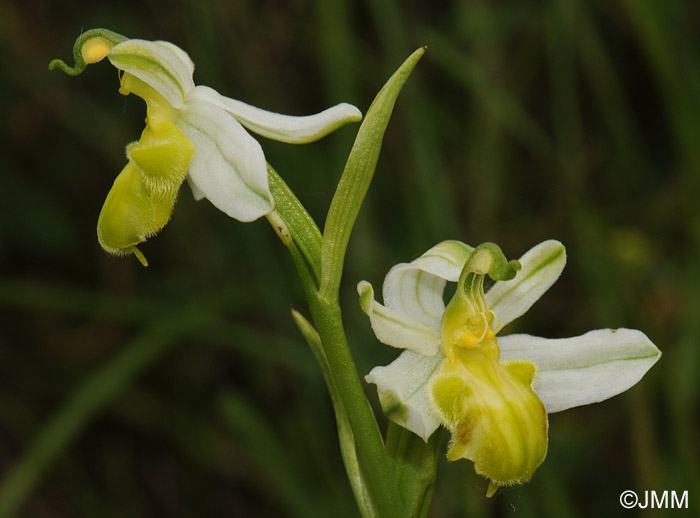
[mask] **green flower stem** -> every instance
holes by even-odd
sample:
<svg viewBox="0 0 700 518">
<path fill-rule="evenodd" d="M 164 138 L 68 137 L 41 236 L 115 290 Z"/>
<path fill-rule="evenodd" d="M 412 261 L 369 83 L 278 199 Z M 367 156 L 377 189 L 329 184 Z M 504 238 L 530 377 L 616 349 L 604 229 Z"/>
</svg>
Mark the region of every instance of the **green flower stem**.
<svg viewBox="0 0 700 518">
<path fill-rule="evenodd" d="M 318 334 L 297 312 L 292 313 L 316 357 L 327 383 L 335 411 L 344 463 L 359 507 L 365 517 L 375 516 L 374 510 L 382 517 L 402 517 L 402 502 L 374 415 L 364 393 L 354 361 L 350 353 L 337 300 L 333 305 L 324 304 L 319 297 L 314 281 L 295 243 L 291 238 L 291 231 L 276 211 L 266 216 L 272 227 L 288 249 L 301 279 L 314 321 L 319 327 Z M 298 223 L 306 218 L 299 216 L 290 219 Z M 294 211 L 306 210 L 299 206 Z"/>
<path fill-rule="evenodd" d="M 359 507 L 365 517 L 374 516 L 388 517 L 404 518 L 401 496 L 391 471 L 391 464 L 384 448 L 384 443 L 373 413 L 363 389 L 345 334 L 339 303 L 326 304 L 319 298 L 311 275 L 295 243 L 286 239 L 285 230 L 280 230 L 278 220 L 273 216 L 268 219 L 282 241 L 288 248 L 301 279 L 313 319 L 318 328 L 318 334 L 312 333 L 313 328 L 295 311 L 293 316 L 312 349 L 326 380 L 335 412 L 343 460 Z M 320 348 L 315 346 L 317 337 Z"/>
<path fill-rule="evenodd" d="M 357 452 L 353 431 L 332 374 L 320 337 L 315 329 L 299 312 L 292 310 L 292 315 L 299 328 L 311 349 L 322 371 L 329 392 L 336 416 L 341 453 L 356 501 L 363 517 L 373 517 L 377 515 L 375 507 L 357 458 Z"/>
<path fill-rule="evenodd" d="M 358 462 L 379 517 L 386 518 L 393 517 L 404 518 L 403 505 L 391 468 L 391 464 L 384 447 L 384 443 L 373 412 L 364 392 L 355 364 L 350 351 L 342 321 L 341 311 L 337 300 L 329 302 L 318 297 L 309 301 L 312 316 L 323 345 L 330 370 L 354 436 Z"/>
<path fill-rule="evenodd" d="M 268 214 L 268 220 L 280 239 L 288 248 L 301 279 L 314 321 L 319 329 L 317 333 L 298 313 L 294 312 L 295 321 L 308 341 L 326 379 L 335 411 L 344 463 L 359 507 L 365 517 L 374 516 L 404 518 L 401 497 L 391 471 L 391 464 L 384 448 L 384 444 L 373 413 L 365 394 L 347 342 L 338 300 L 331 304 L 324 303 L 319 297 L 314 281 L 295 243 L 290 237 L 291 233 L 277 213 Z M 303 217 L 292 218 L 295 222 L 303 221 Z M 294 210 L 304 210 L 302 206 Z"/>
<path fill-rule="evenodd" d="M 279 237 L 289 249 L 302 281 L 325 358 L 317 353 L 322 370 L 328 371 L 327 380 L 339 426 L 350 425 L 355 449 L 342 445 L 346 467 L 358 499 L 359 506 L 365 516 L 373 516 L 405 518 L 406 514 L 398 485 L 392 471 L 392 461 L 388 455 L 373 412 L 366 396 L 346 338 L 339 301 L 339 290 L 347 247 L 350 235 L 375 170 L 385 131 L 399 93 L 414 67 L 425 52 L 425 48 L 419 48 L 407 59 L 383 87 L 371 105 L 361 126 L 330 206 L 322 239 L 314 221 L 272 167 L 268 167 L 268 177 L 277 208 L 268 218 Z M 310 281 L 311 274 L 299 254 L 300 249 L 320 283 L 318 290 Z M 307 327 L 297 322 L 308 341 L 311 336 Z M 350 436 L 341 429 L 339 440 L 348 442 Z"/>
</svg>

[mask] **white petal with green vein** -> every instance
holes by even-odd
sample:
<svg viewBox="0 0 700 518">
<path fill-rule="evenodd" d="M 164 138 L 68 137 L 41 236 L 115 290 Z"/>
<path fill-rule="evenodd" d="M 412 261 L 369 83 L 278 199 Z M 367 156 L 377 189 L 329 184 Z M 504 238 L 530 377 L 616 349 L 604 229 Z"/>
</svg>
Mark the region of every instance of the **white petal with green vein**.
<svg viewBox="0 0 700 518">
<path fill-rule="evenodd" d="M 224 109 L 234 116 L 240 123 L 253 132 L 268 138 L 288 143 L 301 144 L 316 141 L 349 122 L 355 122 L 362 120 L 362 113 L 355 107 L 346 103 L 339 104 L 314 115 L 304 116 L 290 116 L 272 112 L 255 107 L 240 101 L 222 96 L 213 89 L 204 87 L 209 101 Z"/>
<path fill-rule="evenodd" d="M 445 308 L 443 293 L 446 281 L 456 281 L 459 277 L 461 271 L 473 249 L 466 244 L 456 241 L 444 241 L 435 246 L 410 263 L 402 263 L 393 267 L 386 276 L 383 287 L 383 294 L 384 302 L 387 307 L 410 317 L 430 327 L 439 327 L 441 318 Z"/>
<path fill-rule="evenodd" d="M 637 330 L 620 328 L 595 330 L 577 337 L 561 339 L 548 339 L 526 335 L 512 335 L 499 338 L 498 342 L 501 349 L 501 360 L 524 359 L 533 362 L 537 368 L 537 375 L 533 387 L 549 412 L 557 412 L 573 407 L 602 401 L 623 392 L 637 383 L 643 376 L 661 357 L 661 353 L 645 334 Z"/>
<path fill-rule="evenodd" d="M 193 185 L 193 194 L 203 194 L 215 206 L 230 216 L 241 221 L 252 221 L 268 213 L 275 205 L 269 189 L 265 157 L 260 146 L 229 113 L 198 97 L 199 86 L 189 96 L 186 108 L 181 111 L 177 124 L 193 143 L 196 150 L 190 166 L 188 179 Z"/>
<path fill-rule="evenodd" d="M 159 93 L 174 107 L 179 109 L 184 107 L 186 97 L 195 86 L 192 77 L 194 66 L 188 55 L 176 46 L 168 42 L 131 39 L 117 45 L 111 49 L 108 55 L 109 60 L 115 67 L 140 79 L 152 87 Z"/>
<path fill-rule="evenodd" d="M 394 347 L 407 349 L 425 355 L 433 355 L 438 351 L 441 341 L 439 326 L 435 327 L 429 327 L 409 317 L 385 307 L 374 300 L 374 293 L 372 285 L 362 280 L 357 287 L 360 298 L 360 303 L 363 310 L 369 317 L 372 328 L 378 338 L 381 342 Z"/>
<path fill-rule="evenodd" d="M 559 241 L 550 240 L 541 243 L 532 248 L 519 259 L 522 267 L 513 280 L 497 282 L 486 294 L 485 299 L 490 309 L 495 313 L 503 327 L 525 313 L 554 283 L 559 277 L 566 263 L 566 252 L 564 247 Z"/>
<path fill-rule="evenodd" d="M 375 367 L 365 378 L 366 382 L 376 384 L 381 405 L 386 416 L 396 423 L 419 435 L 426 442 L 439 425 L 438 421 L 433 417 L 427 391 L 427 385 L 430 379 L 439 368 L 444 358 L 440 353 L 429 357 L 409 351 L 404 351 L 397 359 L 387 366 Z"/>
</svg>

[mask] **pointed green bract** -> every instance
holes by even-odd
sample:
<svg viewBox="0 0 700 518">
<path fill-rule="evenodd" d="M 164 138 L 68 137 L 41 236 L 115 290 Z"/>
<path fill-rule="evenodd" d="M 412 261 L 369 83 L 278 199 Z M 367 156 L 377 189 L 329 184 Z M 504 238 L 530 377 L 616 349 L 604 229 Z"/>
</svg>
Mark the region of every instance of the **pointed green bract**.
<svg viewBox="0 0 700 518">
<path fill-rule="evenodd" d="M 347 246 L 351 232 L 375 170 L 385 131 L 398 95 L 413 69 L 424 53 L 426 48 L 420 48 L 411 55 L 392 76 L 378 94 L 370 107 L 360 128 L 329 209 L 323 233 L 322 263 L 323 267 L 319 291 L 322 298 L 332 299 L 339 288 Z"/>
<path fill-rule="evenodd" d="M 394 474 L 399 484 L 399 488 L 405 507 L 405 516 L 413 518 L 427 518 L 433 492 L 436 482 L 438 460 L 442 452 L 443 434 L 439 432 L 432 435 L 427 442 L 397 424 L 390 422 L 386 434 L 386 448 L 394 464 Z"/>
<path fill-rule="evenodd" d="M 270 189 L 276 204 L 276 209 L 280 217 L 286 225 L 294 241 L 298 246 L 313 271 L 316 283 L 320 278 L 321 272 L 321 260 L 322 238 L 320 231 L 314 220 L 309 214 L 295 195 L 271 165 L 268 162 L 267 166 Z"/>
<path fill-rule="evenodd" d="M 388 458 L 370 406 L 366 398 L 345 337 L 338 299 L 338 291 L 348 239 L 375 168 L 384 133 L 397 96 L 406 79 L 425 50 L 421 49 L 410 57 L 390 79 L 375 99 L 362 124 L 330 207 L 321 244 L 319 291 L 314 290 L 309 299 L 312 314 L 326 354 L 329 368 L 333 374 L 355 441 L 358 466 L 367 479 L 367 487 L 379 516 L 406 516 L 398 486 L 391 472 L 391 463 Z M 312 253 L 318 249 L 313 225 L 307 225 L 304 216 L 296 217 L 294 213 L 298 207 L 294 198 L 287 195 L 283 183 L 278 184 L 287 204 L 283 218 L 288 222 L 288 228 L 304 238 L 304 254 Z M 318 256 L 306 257 L 310 265 L 317 265 Z"/>
</svg>

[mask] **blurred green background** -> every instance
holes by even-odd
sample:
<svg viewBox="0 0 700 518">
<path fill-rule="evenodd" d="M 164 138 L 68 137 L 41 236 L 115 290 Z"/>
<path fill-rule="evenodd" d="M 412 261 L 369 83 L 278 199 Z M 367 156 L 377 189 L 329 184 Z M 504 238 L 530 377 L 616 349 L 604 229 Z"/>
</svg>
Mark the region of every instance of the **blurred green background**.
<svg viewBox="0 0 700 518">
<path fill-rule="evenodd" d="M 67 2 L 0 0 L 0 111 L 3 115 L 0 161 L 0 447 L 0 516 L 55 517 L 349 517 L 357 515 L 340 459 L 332 413 L 322 379 L 289 314 L 289 305 L 306 312 L 302 291 L 286 252 L 264 220 L 245 225 L 226 218 L 207 202 L 195 202 L 185 185 L 170 224 L 142 248 L 151 265 L 145 270 L 134 258 L 113 259 L 100 251 L 95 234 L 97 215 L 114 178 L 125 164 L 124 145 L 140 136 L 146 111 L 140 98 L 119 96 L 116 70 L 104 62 L 75 79 L 46 69 L 52 57 L 68 59 L 79 31 L 102 26 L 131 37 L 170 40 L 185 49 L 196 63 L 195 80 L 232 97 L 281 113 L 308 114 L 345 100 L 365 111 L 384 81 L 412 50 L 427 43 L 429 49 L 398 100 L 372 187 L 351 240 L 342 300 L 349 336 L 361 375 L 397 354 L 376 341 L 358 304 L 354 285 L 363 278 L 379 286 L 391 265 L 412 259 L 442 239 L 496 242 L 514 259 L 543 239 L 557 238 L 568 247 L 569 264 L 557 285 L 510 330 L 555 338 L 576 335 L 598 327 L 642 328 L 664 353 L 663 358 L 635 388 L 611 401 L 550 416 L 550 454 L 531 482 L 485 500 L 486 483 L 467 461 L 440 465 L 431 517 L 700 516 L 700 144 L 700 3 L 693 1 L 622 0 L 488 1 L 290 0 Z M 292 146 L 260 139 L 269 160 L 321 224 L 358 126 L 353 124 L 310 146 Z M 689 491 L 690 510 L 623 511 L 618 495 L 627 490 Z"/>
</svg>

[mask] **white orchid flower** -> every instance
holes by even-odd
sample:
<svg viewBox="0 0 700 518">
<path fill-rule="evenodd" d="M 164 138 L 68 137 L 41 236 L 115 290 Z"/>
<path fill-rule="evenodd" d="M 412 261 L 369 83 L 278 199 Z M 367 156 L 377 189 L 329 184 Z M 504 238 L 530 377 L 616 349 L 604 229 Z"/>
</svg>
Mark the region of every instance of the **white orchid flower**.
<svg viewBox="0 0 700 518">
<path fill-rule="evenodd" d="M 567 339 L 548 339 L 520 334 L 496 337 L 500 329 L 526 312 L 560 276 L 567 258 L 563 244 L 548 240 L 531 249 L 518 261 L 507 262 L 497 245 L 487 244 L 474 248 L 457 241 L 443 241 L 412 262 L 393 266 L 383 284 L 384 305 L 375 301 L 372 286 L 364 280 L 357 285 L 361 304 L 379 341 L 405 350 L 392 364 L 373 368 L 365 380 L 376 385 L 383 410 L 390 419 L 427 440 L 441 424 L 452 433 L 448 459 L 466 458 L 474 461 L 476 472 L 490 479 L 487 496 L 492 496 L 499 487 L 527 482 L 547 454 L 547 414 L 604 400 L 633 387 L 660 357 L 662 352 L 640 331 L 628 329 L 602 329 Z M 456 292 L 446 307 L 442 296 L 447 282 L 458 282 Z M 497 282 L 485 294 L 483 286 L 486 274 Z"/>
<path fill-rule="evenodd" d="M 145 259 L 136 246 L 161 229 L 169 220 L 181 184 L 186 177 L 196 199 L 207 198 L 216 207 L 231 217 L 245 222 L 254 220 L 274 210 L 274 202 L 268 183 L 266 160 L 259 143 L 248 134 L 243 127 L 268 138 L 290 143 L 305 143 L 317 140 L 345 124 L 363 118 L 356 107 L 343 103 L 312 116 L 296 117 L 269 112 L 223 96 L 207 86 L 195 86 L 193 79 L 194 64 L 183 50 L 168 42 L 130 39 L 103 29 L 95 29 L 80 35 L 74 46 L 75 66 L 71 68 L 59 59 L 49 64 L 73 75 L 80 74 L 88 64 L 99 62 L 106 57 L 120 72 L 121 94 L 133 93 L 145 100 L 147 105 L 146 127 L 139 141 L 127 146 L 128 164 L 117 178 L 106 200 L 98 222 L 98 238 L 104 249 L 115 254 L 133 253 L 145 264 Z"/>
</svg>

